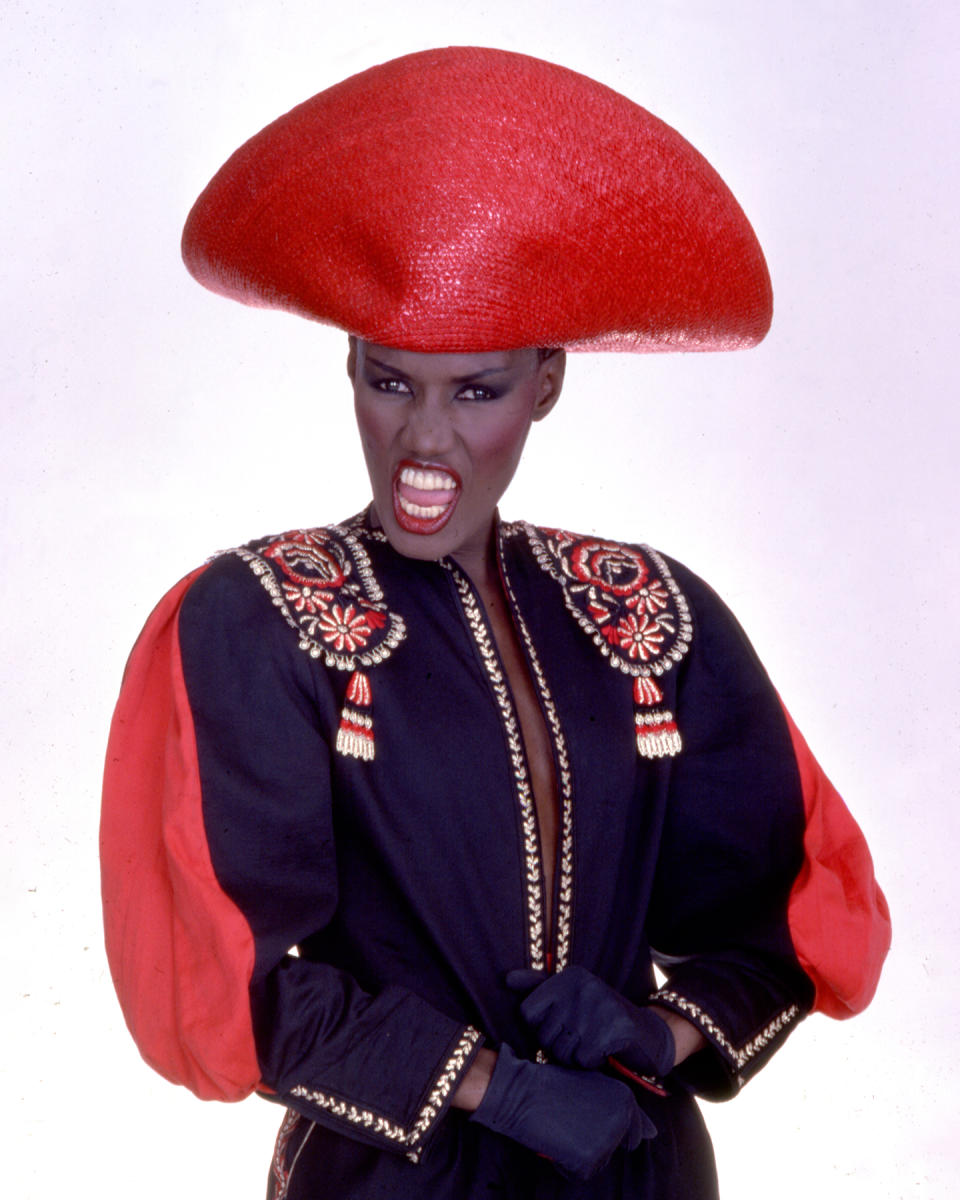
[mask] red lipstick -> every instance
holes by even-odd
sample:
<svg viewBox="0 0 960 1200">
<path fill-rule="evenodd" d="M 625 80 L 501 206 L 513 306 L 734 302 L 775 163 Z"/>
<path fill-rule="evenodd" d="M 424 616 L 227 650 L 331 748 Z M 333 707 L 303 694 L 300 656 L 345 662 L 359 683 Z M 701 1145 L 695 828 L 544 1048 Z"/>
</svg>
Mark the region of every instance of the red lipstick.
<svg viewBox="0 0 960 1200">
<path fill-rule="evenodd" d="M 452 515 L 462 490 L 462 480 L 451 468 L 439 464 L 418 462 L 414 460 L 402 460 L 395 469 L 393 480 L 393 501 L 394 515 L 398 525 L 406 532 L 426 537 L 437 532 L 444 527 Z"/>
</svg>

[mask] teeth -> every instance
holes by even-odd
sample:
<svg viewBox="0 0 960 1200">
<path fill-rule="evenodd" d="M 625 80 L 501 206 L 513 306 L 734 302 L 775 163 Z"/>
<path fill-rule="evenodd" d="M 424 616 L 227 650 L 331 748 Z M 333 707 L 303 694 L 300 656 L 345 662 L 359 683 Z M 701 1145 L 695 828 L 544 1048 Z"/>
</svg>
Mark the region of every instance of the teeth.
<svg viewBox="0 0 960 1200">
<path fill-rule="evenodd" d="M 401 496 L 399 499 L 400 506 L 404 512 L 415 517 L 426 519 L 431 519 L 440 515 L 448 506 L 442 505 L 421 506 L 408 501 Z"/>
<path fill-rule="evenodd" d="M 419 490 L 449 490 L 456 487 L 456 483 L 452 476 L 444 472 L 430 469 L 423 470 L 406 467 L 400 473 L 400 481 Z"/>
</svg>

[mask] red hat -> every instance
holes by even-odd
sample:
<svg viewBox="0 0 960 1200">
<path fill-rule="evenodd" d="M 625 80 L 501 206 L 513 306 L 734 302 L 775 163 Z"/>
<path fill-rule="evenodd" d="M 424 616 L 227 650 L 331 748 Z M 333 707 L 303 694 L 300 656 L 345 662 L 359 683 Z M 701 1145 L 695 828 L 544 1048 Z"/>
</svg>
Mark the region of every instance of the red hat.
<svg viewBox="0 0 960 1200">
<path fill-rule="evenodd" d="M 422 352 L 474 352 L 536 346 L 639 351 L 736 349 L 757 344 L 770 326 L 773 296 L 763 255 L 751 225 L 719 175 L 678 133 L 632 101 L 581 74 L 531 57 L 494 49 L 455 47 L 412 54 L 369 69 L 325 90 L 275 121 L 236 151 L 201 194 L 188 217 L 181 244 L 187 268 L 205 287 L 248 304 L 285 309 L 341 328 L 372 342 Z"/>
</svg>

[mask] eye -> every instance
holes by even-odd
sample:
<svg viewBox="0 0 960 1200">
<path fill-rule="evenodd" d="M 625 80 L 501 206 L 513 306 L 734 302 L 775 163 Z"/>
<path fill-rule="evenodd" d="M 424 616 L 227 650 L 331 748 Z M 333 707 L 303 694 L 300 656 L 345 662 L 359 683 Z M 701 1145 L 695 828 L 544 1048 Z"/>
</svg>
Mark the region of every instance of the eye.
<svg viewBox="0 0 960 1200">
<path fill-rule="evenodd" d="M 402 395 L 408 395 L 412 394 L 409 386 L 404 380 L 393 377 L 386 377 L 384 378 L 374 379 L 370 380 L 370 384 L 373 389 L 377 391 L 389 394 Z"/>
<path fill-rule="evenodd" d="M 458 399 L 477 402 L 484 402 L 491 401 L 497 398 L 498 393 L 491 388 L 480 385 L 466 385 L 458 391 L 457 396 Z"/>
</svg>

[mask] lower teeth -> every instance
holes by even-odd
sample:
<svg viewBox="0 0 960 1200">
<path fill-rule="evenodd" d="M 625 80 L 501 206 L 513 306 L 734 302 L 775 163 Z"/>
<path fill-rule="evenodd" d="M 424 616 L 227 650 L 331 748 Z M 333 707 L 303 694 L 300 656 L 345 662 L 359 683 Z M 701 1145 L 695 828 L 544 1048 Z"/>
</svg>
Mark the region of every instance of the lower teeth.
<svg viewBox="0 0 960 1200">
<path fill-rule="evenodd" d="M 405 500 L 401 496 L 400 505 L 404 512 L 415 517 L 425 519 L 431 519 L 440 515 L 444 510 L 444 505 L 421 506 Z"/>
</svg>

